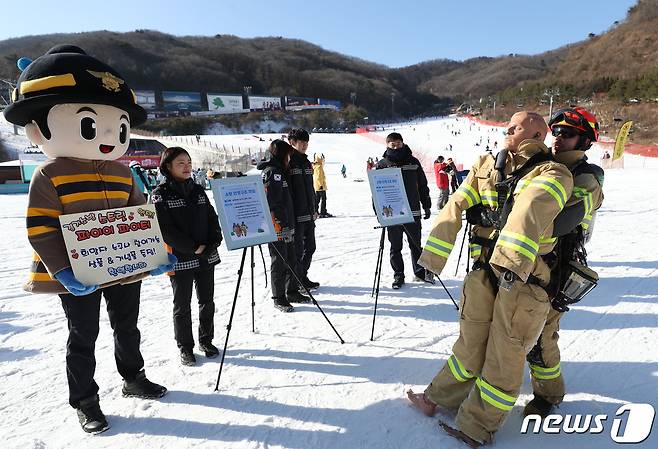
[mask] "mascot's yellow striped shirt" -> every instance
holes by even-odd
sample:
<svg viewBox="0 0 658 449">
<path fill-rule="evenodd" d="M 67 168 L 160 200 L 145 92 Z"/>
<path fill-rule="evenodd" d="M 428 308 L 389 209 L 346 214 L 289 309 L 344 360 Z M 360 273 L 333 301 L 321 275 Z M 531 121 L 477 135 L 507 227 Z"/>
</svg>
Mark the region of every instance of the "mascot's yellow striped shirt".
<svg viewBox="0 0 658 449">
<path fill-rule="evenodd" d="M 139 205 L 146 203 L 143 194 L 136 188 L 129 168 L 116 161 L 98 161 L 68 158 L 59 158 L 45 162 L 35 171 L 30 187 L 26 219 L 28 238 L 35 252 L 28 281 L 24 286 L 25 290 L 35 293 L 67 293 L 66 289 L 52 277 L 60 271 L 70 267 L 69 261 L 59 222 L 60 215 Z M 119 280 L 123 283 L 134 282 L 144 277 L 144 273 Z"/>
<path fill-rule="evenodd" d="M 548 268 L 542 263 L 541 273 L 537 273 L 539 256 L 548 253 L 553 249 L 556 239 L 551 238 L 554 220 L 572 195 L 573 178 L 566 166 L 552 161 L 547 161 L 538 164 L 519 181 L 514 192 L 514 205 L 506 223 L 499 235 L 490 260 L 492 267 L 500 272 L 505 269 L 515 272 L 524 283 L 532 273 L 544 280 L 548 280 Z M 434 273 L 440 274 L 454 245 L 457 234 L 461 228 L 463 211 L 480 203 L 492 209 L 498 208 L 498 200 L 495 185 L 497 172 L 494 168 L 495 159 L 490 154 L 479 158 L 460 187 L 451 197 L 448 203 L 439 214 L 418 263 Z M 509 152 L 504 173 L 508 174 L 519 168 L 531 157 L 540 152 L 548 153 L 549 149 L 541 142 L 529 139 L 522 142 L 514 154 Z M 474 226 L 471 234 L 486 238 L 495 238 L 496 229 Z M 484 258 L 484 251 L 477 245 L 470 245 L 471 256 Z"/>
</svg>

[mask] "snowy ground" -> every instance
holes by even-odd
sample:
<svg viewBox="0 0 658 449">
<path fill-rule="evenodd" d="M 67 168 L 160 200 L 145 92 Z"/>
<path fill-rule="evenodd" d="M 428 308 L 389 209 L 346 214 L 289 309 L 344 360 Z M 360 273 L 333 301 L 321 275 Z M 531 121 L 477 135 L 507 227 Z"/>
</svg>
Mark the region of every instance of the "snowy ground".
<svg viewBox="0 0 658 449">
<path fill-rule="evenodd" d="M 143 284 L 140 324 L 148 377 L 169 387 L 169 394 L 158 402 L 121 398 L 121 381 L 114 366 L 111 331 L 104 314 L 97 346 L 96 380 L 100 386 L 101 404 L 112 428 L 100 436 L 87 436 L 80 430 L 74 410 L 68 406 L 65 368 L 66 323 L 57 296 L 30 296 L 21 290 L 32 257 L 24 228 L 26 195 L 0 196 L 0 225 L 2 229 L 0 275 L 0 434 L 3 448 L 246 448 L 460 448 L 464 446 L 438 430 L 437 421 L 420 415 L 403 398 L 406 388 L 423 389 L 447 358 L 458 334 L 457 313 L 441 287 L 410 282 L 402 290 L 390 290 L 392 271 L 385 259 L 374 343 L 369 341 L 373 303 L 370 295 L 379 240 L 371 210 L 365 164 L 367 157 L 381 156 L 384 147 L 371 136 L 315 134 L 311 139 L 309 153 L 322 152 L 327 157 L 328 209 L 336 218 L 317 221 L 318 247 L 309 276 L 323 284 L 315 296 L 346 342 L 342 346 L 314 305 L 298 306 L 293 314 L 281 314 L 272 308 L 269 289 L 265 289 L 261 259 L 256 260 L 256 333 L 251 332 L 249 277 L 243 279 L 219 393 L 213 392 L 220 360 L 200 357 L 198 367 L 181 368 L 173 336 L 171 292 L 167 277 L 149 278 Z M 602 277 L 601 285 L 563 319 L 560 344 L 569 394 L 559 411 L 610 415 L 602 435 L 520 435 L 521 410 L 531 393 L 527 376 L 519 401 L 491 448 L 602 448 L 615 446 L 609 436 L 613 415 L 623 402 L 647 402 L 658 408 L 658 299 L 658 232 L 655 225 L 658 209 L 651 199 L 658 188 L 657 171 L 646 168 L 628 168 L 606 172 L 605 199 L 589 249 L 591 265 Z M 483 147 L 472 146 L 481 136 L 502 142 L 501 132 L 448 119 L 399 128 L 412 148 L 432 159 L 452 142 L 456 161 L 468 166 Z M 222 262 L 216 270 L 216 345 L 223 346 L 241 252 L 221 249 Z M 464 271 L 463 259 L 456 277 L 456 250 L 441 277 L 454 297 L 458 298 Z M 657 429 L 647 441 L 634 447 L 658 447 Z M 347 165 L 347 179 L 339 175 L 341 164 Z M 423 238 L 429 233 L 430 221 L 424 221 Z M 648 166 L 639 159 L 625 166 Z M 436 200 L 436 188 L 431 175 L 432 197 Z M 449 133 L 456 127 L 463 131 L 458 137 Z M 407 278 L 412 277 L 407 255 Z"/>
</svg>

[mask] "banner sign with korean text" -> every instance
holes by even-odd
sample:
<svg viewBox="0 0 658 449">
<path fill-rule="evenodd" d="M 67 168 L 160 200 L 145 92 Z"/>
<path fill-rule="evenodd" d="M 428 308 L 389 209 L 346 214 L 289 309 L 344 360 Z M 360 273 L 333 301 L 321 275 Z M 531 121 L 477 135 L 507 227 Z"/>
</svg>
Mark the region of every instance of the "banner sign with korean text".
<svg viewBox="0 0 658 449">
<path fill-rule="evenodd" d="M 76 278 L 85 285 L 101 285 L 136 274 L 149 271 L 160 265 L 168 263 L 168 258 L 157 219 L 154 204 L 62 215 L 59 219 L 71 266 Z"/>
<path fill-rule="evenodd" d="M 245 176 L 243 177 L 211 180 L 211 187 L 224 237 L 224 242 L 229 250 L 237 249 L 272 242 L 277 240 L 261 176 Z"/>
<path fill-rule="evenodd" d="M 412 222 L 414 219 L 408 201 L 400 168 L 388 168 L 377 170 L 369 170 L 368 175 L 372 196 L 378 220 L 381 226 L 392 226 Z"/>
</svg>

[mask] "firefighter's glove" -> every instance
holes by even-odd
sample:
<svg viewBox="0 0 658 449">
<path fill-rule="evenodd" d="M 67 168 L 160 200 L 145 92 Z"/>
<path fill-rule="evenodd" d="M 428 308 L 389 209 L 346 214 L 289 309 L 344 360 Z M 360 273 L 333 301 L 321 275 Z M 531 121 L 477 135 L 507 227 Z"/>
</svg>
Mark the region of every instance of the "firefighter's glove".
<svg viewBox="0 0 658 449">
<path fill-rule="evenodd" d="M 72 295 L 77 296 L 84 296 L 92 293 L 100 287 L 97 285 L 86 286 L 76 279 L 71 268 L 67 268 L 55 274 L 54 276 Z"/>
</svg>

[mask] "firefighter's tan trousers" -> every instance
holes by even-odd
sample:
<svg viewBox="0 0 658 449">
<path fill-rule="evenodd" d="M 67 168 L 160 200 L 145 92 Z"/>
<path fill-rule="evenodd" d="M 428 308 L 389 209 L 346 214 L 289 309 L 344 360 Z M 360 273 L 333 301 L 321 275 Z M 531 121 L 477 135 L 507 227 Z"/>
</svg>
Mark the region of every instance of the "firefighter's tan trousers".
<svg viewBox="0 0 658 449">
<path fill-rule="evenodd" d="M 558 333 L 560 320 L 563 314 L 551 308 L 549 312 L 547 320 L 536 347 L 528 357 L 533 389 L 533 394 L 541 396 L 551 403 L 556 405 L 561 403 L 565 394 L 565 386 L 561 371 L 560 360 L 560 353 L 558 345 L 559 334 Z"/>
<path fill-rule="evenodd" d="M 425 391 L 426 395 L 439 406 L 447 409 L 458 410 L 456 420 L 459 429 L 471 437 L 485 443 L 490 442 L 494 434 L 499 428 L 514 405 L 523 381 L 523 372 L 528 351 L 534 346 L 544 326 L 550 306 L 546 292 L 541 287 L 515 281 L 509 291 L 502 288 L 495 294 L 485 269 L 470 271 L 464 282 L 460 310 L 460 335 L 453 348 L 453 354 Z"/>
</svg>

